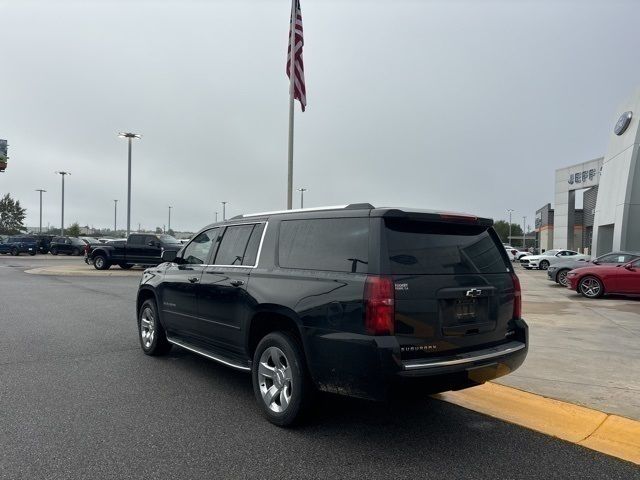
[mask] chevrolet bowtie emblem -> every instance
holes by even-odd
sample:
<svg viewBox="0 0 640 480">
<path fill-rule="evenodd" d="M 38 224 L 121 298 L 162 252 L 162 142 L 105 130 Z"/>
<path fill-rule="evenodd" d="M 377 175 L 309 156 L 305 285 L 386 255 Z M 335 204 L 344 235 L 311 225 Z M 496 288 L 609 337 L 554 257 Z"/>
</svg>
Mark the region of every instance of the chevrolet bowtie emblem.
<svg viewBox="0 0 640 480">
<path fill-rule="evenodd" d="M 471 289 L 466 292 L 466 296 L 469 297 L 474 298 L 480 296 L 482 293 L 483 292 L 479 289 L 474 289 L 476 288 L 472 289 Z"/>
</svg>

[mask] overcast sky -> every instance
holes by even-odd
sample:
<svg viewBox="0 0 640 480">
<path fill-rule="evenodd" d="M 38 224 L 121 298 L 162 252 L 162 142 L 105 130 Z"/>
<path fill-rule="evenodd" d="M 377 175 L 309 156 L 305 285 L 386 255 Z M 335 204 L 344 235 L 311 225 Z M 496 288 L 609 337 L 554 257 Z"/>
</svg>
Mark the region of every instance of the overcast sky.
<svg viewBox="0 0 640 480">
<path fill-rule="evenodd" d="M 520 223 L 524 214 L 532 226 L 535 209 L 553 200 L 554 169 L 604 155 L 621 102 L 640 84 L 639 36 L 640 1 L 432 1 L 302 0 L 308 109 L 303 115 L 296 106 L 294 187 L 306 186 L 305 207 L 355 202 L 464 211 L 505 219 L 505 208 L 513 208 Z M 285 67 L 290 2 L 283 0 L 183 1 L 54 1 L 0 0 L 0 137 L 9 140 L 9 168 L 0 177 L 0 193 L 10 192 L 28 209 L 27 225 L 38 224 L 38 188 L 45 188 L 43 223 L 60 224 L 60 178 L 53 171 L 67 169 L 65 221 L 104 227 L 113 226 L 113 199 L 120 199 L 118 227 L 124 227 L 126 207 L 126 145 L 116 132 L 133 131 L 145 136 L 134 144 L 132 225 L 153 228 L 167 224 L 167 205 L 173 205 L 172 228 L 192 231 L 212 221 L 222 199 L 229 202 L 227 215 L 286 208 L 288 89 Z"/>
</svg>

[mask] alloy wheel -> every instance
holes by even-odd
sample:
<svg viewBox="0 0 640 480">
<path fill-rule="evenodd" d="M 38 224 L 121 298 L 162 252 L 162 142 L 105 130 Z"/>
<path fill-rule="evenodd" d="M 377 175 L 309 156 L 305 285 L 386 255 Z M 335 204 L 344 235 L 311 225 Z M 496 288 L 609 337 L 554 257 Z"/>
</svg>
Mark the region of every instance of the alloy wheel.
<svg viewBox="0 0 640 480">
<path fill-rule="evenodd" d="M 99 256 L 95 259 L 94 263 L 97 269 L 102 269 L 104 265 L 104 261 L 103 257 Z"/>
<path fill-rule="evenodd" d="M 600 281 L 592 277 L 588 277 L 580 281 L 580 292 L 585 296 L 590 298 L 594 298 L 600 295 L 602 288 Z"/>
<path fill-rule="evenodd" d="M 272 411 L 276 413 L 281 413 L 285 411 L 291 402 L 292 390 L 292 371 L 289 361 L 282 350 L 277 347 L 273 346 L 265 349 L 260 358 L 258 373 L 258 379 L 262 398 L 267 407 Z"/>
<path fill-rule="evenodd" d="M 559 272 L 557 277 L 558 283 L 562 286 L 567 286 L 567 275 L 568 271 L 564 270 Z"/>
<path fill-rule="evenodd" d="M 155 318 L 153 310 L 149 307 L 145 307 L 141 314 L 140 327 L 140 334 L 143 345 L 145 349 L 149 349 L 153 343 L 155 336 Z"/>
</svg>

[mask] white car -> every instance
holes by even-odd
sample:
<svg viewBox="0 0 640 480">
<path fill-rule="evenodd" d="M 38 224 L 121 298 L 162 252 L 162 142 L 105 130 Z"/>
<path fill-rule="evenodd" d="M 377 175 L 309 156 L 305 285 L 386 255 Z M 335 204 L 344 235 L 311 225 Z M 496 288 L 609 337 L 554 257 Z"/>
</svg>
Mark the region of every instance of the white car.
<svg viewBox="0 0 640 480">
<path fill-rule="evenodd" d="M 504 245 L 504 247 L 509 258 L 512 261 L 520 260 L 522 257 L 530 255 L 530 253 L 525 251 L 519 251 L 518 249 L 513 247 L 509 245 Z"/>
<path fill-rule="evenodd" d="M 552 249 L 546 251 L 540 255 L 530 255 L 525 257 L 520 260 L 521 265 L 526 269 L 530 269 L 537 268 L 541 270 L 546 270 L 551 264 L 565 260 L 590 260 L 591 257 L 574 251 L 563 249 Z"/>
</svg>

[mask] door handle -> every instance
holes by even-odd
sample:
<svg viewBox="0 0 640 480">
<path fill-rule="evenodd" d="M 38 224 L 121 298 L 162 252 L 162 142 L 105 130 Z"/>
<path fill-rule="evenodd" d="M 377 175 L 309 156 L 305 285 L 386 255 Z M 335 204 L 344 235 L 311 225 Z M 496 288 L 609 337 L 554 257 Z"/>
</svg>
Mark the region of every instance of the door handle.
<svg viewBox="0 0 640 480">
<path fill-rule="evenodd" d="M 241 280 L 232 280 L 230 283 L 231 285 L 235 287 L 239 287 L 243 285 L 244 285 L 245 282 Z"/>
<path fill-rule="evenodd" d="M 197 277 L 189 277 L 188 280 L 190 283 L 194 283 L 198 282 L 199 278 Z"/>
</svg>

